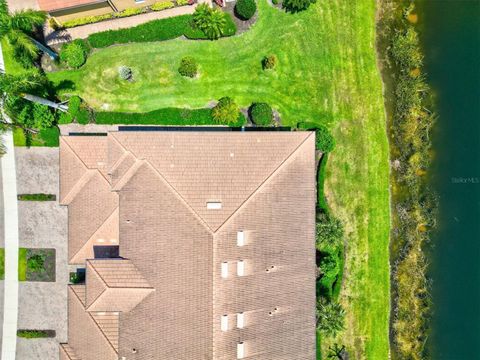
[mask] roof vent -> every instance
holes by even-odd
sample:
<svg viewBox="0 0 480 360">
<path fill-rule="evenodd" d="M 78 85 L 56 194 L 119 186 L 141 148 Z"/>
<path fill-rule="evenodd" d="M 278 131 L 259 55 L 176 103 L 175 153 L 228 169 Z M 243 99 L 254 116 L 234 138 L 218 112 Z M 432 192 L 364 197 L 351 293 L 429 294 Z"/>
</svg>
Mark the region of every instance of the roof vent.
<svg viewBox="0 0 480 360">
<path fill-rule="evenodd" d="M 245 356 L 245 347 L 244 342 L 240 342 L 238 343 L 237 344 L 237 359 L 243 359 Z"/>
<path fill-rule="evenodd" d="M 221 265 L 221 277 L 223 278 L 227 278 L 228 276 L 228 262 L 223 262 Z"/>
<path fill-rule="evenodd" d="M 241 312 L 237 314 L 237 328 L 244 328 L 244 314 L 245 313 Z"/>
<path fill-rule="evenodd" d="M 220 202 L 207 202 L 207 209 L 212 210 L 218 210 L 222 208 L 222 203 Z"/>
<path fill-rule="evenodd" d="M 228 315 L 222 315 L 221 320 L 221 331 L 225 332 L 226 331 L 228 330 Z"/>
<path fill-rule="evenodd" d="M 237 263 L 237 275 L 240 276 L 244 276 L 245 272 L 245 264 L 243 260 L 239 260 Z"/>
<path fill-rule="evenodd" d="M 238 231 L 237 234 L 237 246 L 241 247 L 245 245 L 245 235 L 243 231 Z"/>
</svg>

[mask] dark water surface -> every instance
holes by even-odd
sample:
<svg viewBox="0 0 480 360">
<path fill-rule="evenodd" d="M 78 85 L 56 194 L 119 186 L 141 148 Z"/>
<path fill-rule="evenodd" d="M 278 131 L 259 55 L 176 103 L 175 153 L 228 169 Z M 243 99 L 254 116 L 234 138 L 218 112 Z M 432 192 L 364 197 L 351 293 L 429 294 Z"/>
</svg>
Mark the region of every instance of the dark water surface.
<svg viewBox="0 0 480 360">
<path fill-rule="evenodd" d="M 480 359 L 480 1 L 462 0 L 422 0 L 418 6 L 421 36 L 425 54 L 425 70 L 436 97 L 438 118 L 433 136 L 435 156 L 431 183 L 440 196 L 438 228 L 432 239 L 434 246 L 431 256 L 431 276 L 433 280 L 433 290 L 434 310 L 428 346 L 432 359 Z"/>
</svg>

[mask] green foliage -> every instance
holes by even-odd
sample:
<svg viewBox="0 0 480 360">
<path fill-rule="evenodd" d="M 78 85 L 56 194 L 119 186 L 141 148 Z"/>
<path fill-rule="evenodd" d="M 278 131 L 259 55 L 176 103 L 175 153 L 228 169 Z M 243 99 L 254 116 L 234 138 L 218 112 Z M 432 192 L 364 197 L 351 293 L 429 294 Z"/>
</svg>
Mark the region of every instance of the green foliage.
<svg viewBox="0 0 480 360">
<path fill-rule="evenodd" d="M 164 108 L 153 111 L 144 113 L 101 112 L 95 112 L 96 124 L 121 124 L 164 125 L 208 125 L 215 124 L 211 114 L 211 109 L 206 108 L 196 109 L 172 108 Z M 245 118 L 239 116 L 236 122 L 229 124 L 231 126 L 243 126 L 245 123 Z"/>
<path fill-rule="evenodd" d="M 83 65 L 86 61 L 87 57 L 87 52 L 85 44 L 82 40 L 74 40 L 73 42 L 63 45 L 60 54 L 60 60 L 64 63 L 71 68 L 78 68 Z"/>
<path fill-rule="evenodd" d="M 328 206 L 324 192 L 324 184 L 326 176 L 328 157 L 328 153 L 323 154 L 318 167 L 317 180 L 317 209 L 324 213 L 328 213 Z"/>
<path fill-rule="evenodd" d="M 283 0 L 283 6 L 286 10 L 287 11 L 294 13 L 302 11 L 308 9 L 308 7 L 312 4 L 316 2 L 316 0 Z"/>
<path fill-rule="evenodd" d="M 52 126 L 54 121 L 54 115 L 51 109 L 44 105 L 27 101 L 22 99 L 18 99 L 12 106 L 14 109 L 18 109 L 17 115 L 15 117 L 15 123 L 24 128 L 33 129 L 38 129 L 40 130 L 48 128 Z M 13 110 L 9 110 L 10 113 Z"/>
<path fill-rule="evenodd" d="M 323 153 L 327 153 L 332 151 L 334 149 L 335 145 L 335 140 L 328 129 L 324 126 L 318 126 L 316 130 L 316 149 L 322 151 Z"/>
<path fill-rule="evenodd" d="M 238 105 L 234 101 L 234 100 L 229 97 L 222 97 L 214 108 L 212 108 L 211 112 L 213 120 L 218 124 L 229 124 L 234 123 L 237 121 L 239 114 L 239 109 Z"/>
<path fill-rule="evenodd" d="M 36 272 L 37 271 L 42 271 L 44 270 L 45 256 L 38 254 L 34 254 L 27 258 L 27 267 L 28 271 Z"/>
<path fill-rule="evenodd" d="M 40 193 L 36 194 L 21 194 L 17 195 L 17 200 L 22 201 L 55 201 L 56 199 L 56 195 L 54 194 L 47 194 Z"/>
<path fill-rule="evenodd" d="M 191 4 L 191 0 L 176 0 L 177 5 L 179 6 L 183 6 Z"/>
<path fill-rule="evenodd" d="M 143 8 L 128 8 L 118 13 L 114 13 L 114 17 L 119 18 L 128 17 L 140 14 L 143 12 Z"/>
<path fill-rule="evenodd" d="M 340 220 L 332 216 L 325 213 L 321 213 L 317 216 L 316 231 L 316 246 L 318 250 L 322 250 L 328 247 L 333 248 L 337 248 L 343 244 L 344 232 L 343 226 Z"/>
<path fill-rule="evenodd" d="M 340 331 L 344 329 L 345 316 L 345 312 L 340 303 L 334 302 L 329 302 L 324 299 L 317 300 L 317 309 L 316 313 L 317 317 L 317 329 L 324 335 L 328 337 L 333 337 Z"/>
<path fill-rule="evenodd" d="M 89 111 L 85 104 L 80 97 L 76 96 L 71 96 L 68 102 L 68 112 L 62 112 L 59 114 L 58 121 L 59 124 L 67 124 L 72 122 L 76 120 L 79 124 L 87 124 L 90 120 L 90 116 Z"/>
<path fill-rule="evenodd" d="M 278 61 L 276 55 L 272 55 L 274 54 L 266 56 L 262 59 L 262 68 L 265 70 L 274 69 L 276 66 Z"/>
<path fill-rule="evenodd" d="M 193 57 L 188 56 L 183 58 L 182 57 L 178 71 L 182 76 L 188 77 L 192 78 L 196 76 L 198 71 L 198 65 L 196 61 Z"/>
<path fill-rule="evenodd" d="M 272 4 L 274 5 L 278 5 L 279 4 L 279 0 L 272 0 Z"/>
<path fill-rule="evenodd" d="M 249 110 L 250 116 L 252 120 L 255 125 L 267 126 L 271 126 L 274 124 L 273 119 L 273 111 L 270 105 L 266 103 L 253 103 Z"/>
<path fill-rule="evenodd" d="M 191 27 L 190 25 L 191 15 L 183 15 L 164 19 L 156 20 L 130 28 L 100 32 L 89 35 L 88 40 L 92 47 L 97 48 L 101 48 L 116 44 L 135 42 L 149 42 L 173 39 L 183 35 Z"/>
<path fill-rule="evenodd" d="M 0 248 L 0 280 L 2 280 L 4 279 L 5 271 L 5 250 L 4 248 Z"/>
<path fill-rule="evenodd" d="M 248 20 L 253 17 L 257 9 L 256 3 L 255 0 L 237 0 L 236 4 L 235 5 L 235 13 L 240 19 L 244 20 Z"/>
<path fill-rule="evenodd" d="M 175 6 L 173 2 L 174 1 L 166 0 L 168 1 L 164 1 L 158 2 L 154 4 L 150 7 L 153 11 L 159 11 L 167 9 L 172 8 Z"/>
<path fill-rule="evenodd" d="M 52 337 L 52 336 L 49 331 L 41 330 L 17 330 L 17 336 L 23 338 L 31 339 L 36 338 L 47 338 Z"/>
<path fill-rule="evenodd" d="M 129 67 L 123 65 L 118 68 L 119 77 L 123 80 L 130 80 L 132 77 L 133 76 L 132 69 Z"/>
<path fill-rule="evenodd" d="M 197 28 L 203 31 L 207 38 L 212 39 L 216 39 L 220 38 L 223 34 L 224 29 L 226 24 L 226 20 L 223 12 L 217 8 L 212 8 L 206 4 L 201 4 L 197 6 L 197 7 L 193 15 L 193 20 L 196 27 Z"/>
<path fill-rule="evenodd" d="M 404 31 L 397 31 L 393 39 L 391 49 L 391 55 L 396 64 L 403 70 L 408 71 L 413 68 L 417 68 L 421 66 L 423 62 L 423 56 L 420 50 L 418 34 L 413 27 L 409 27 Z"/>
<path fill-rule="evenodd" d="M 107 14 L 92 16 L 84 17 L 65 21 L 61 24 L 63 28 L 71 28 L 82 25 L 94 23 L 113 18 L 113 13 L 109 14 Z"/>
</svg>

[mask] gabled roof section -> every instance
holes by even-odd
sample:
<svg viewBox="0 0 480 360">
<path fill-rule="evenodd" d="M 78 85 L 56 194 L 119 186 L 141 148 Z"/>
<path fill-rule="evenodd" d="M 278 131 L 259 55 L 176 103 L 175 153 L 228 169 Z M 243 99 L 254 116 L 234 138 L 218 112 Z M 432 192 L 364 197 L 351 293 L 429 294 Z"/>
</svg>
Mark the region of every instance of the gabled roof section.
<svg viewBox="0 0 480 360">
<path fill-rule="evenodd" d="M 146 160 L 204 221 L 215 232 L 258 188 L 273 172 L 285 162 L 312 133 L 308 132 L 202 132 L 132 132 L 112 132 L 108 135 L 139 160 Z M 134 170 L 135 163 L 114 188 L 118 191 L 129 179 L 124 177 Z M 207 203 L 216 203 L 216 209 L 207 209 Z M 115 164 L 109 164 L 111 168 Z"/>
<path fill-rule="evenodd" d="M 75 353 L 73 349 L 67 344 L 60 344 L 60 360 L 81 360 Z"/>
<path fill-rule="evenodd" d="M 119 312 L 91 312 L 90 314 L 97 324 L 100 329 L 118 353 L 119 322 Z"/>
</svg>

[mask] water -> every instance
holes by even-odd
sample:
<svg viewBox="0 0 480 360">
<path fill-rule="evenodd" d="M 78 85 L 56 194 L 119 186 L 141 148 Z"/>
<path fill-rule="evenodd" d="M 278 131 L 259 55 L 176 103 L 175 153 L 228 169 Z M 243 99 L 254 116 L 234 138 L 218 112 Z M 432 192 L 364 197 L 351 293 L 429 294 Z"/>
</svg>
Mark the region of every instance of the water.
<svg viewBox="0 0 480 360">
<path fill-rule="evenodd" d="M 438 119 L 433 137 L 435 156 L 431 183 L 440 196 L 438 228 L 432 239 L 434 246 L 431 256 L 431 276 L 433 280 L 433 290 L 434 310 L 428 346 L 432 359 L 480 359 L 480 150 L 480 1 L 462 0 L 451 1 L 425 0 L 418 5 L 420 20 L 421 37 L 426 57 L 425 66 L 429 81 L 436 95 Z"/>
</svg>

